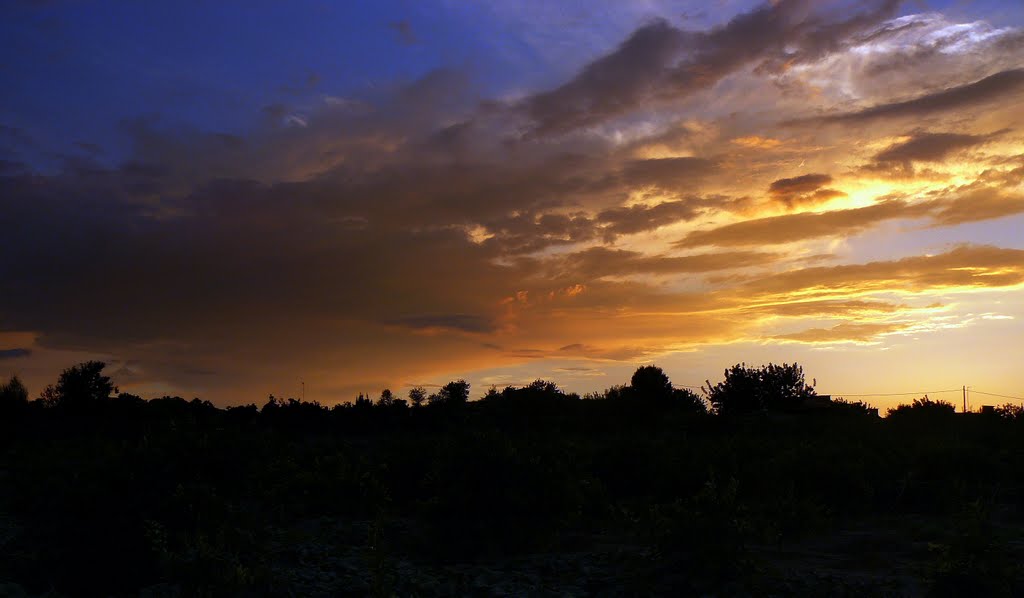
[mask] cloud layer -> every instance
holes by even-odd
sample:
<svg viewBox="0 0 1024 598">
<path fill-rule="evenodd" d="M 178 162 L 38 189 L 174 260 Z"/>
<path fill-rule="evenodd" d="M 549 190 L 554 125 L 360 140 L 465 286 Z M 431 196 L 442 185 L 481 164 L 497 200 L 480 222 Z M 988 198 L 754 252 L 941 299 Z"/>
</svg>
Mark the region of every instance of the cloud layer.
<svg viewBox="0 0 1024 598">
<path fill-rule="evenodd" d="M 485 98 L 467 73 L 445 68 L 401 85 L 322 97 L 311 107 L 269 106 L 244 135 L 166 127 L 151 118 L 125 120 L 131 156 L 112 165 L 87 152 L 61 157 L 62 168 L 44 173 L 27 158 L 24 135 L 12 127 L 0 128 L 0 281 L 0 334 L 17 334 L 19 345 L 0 345 L 4 364 L 88 354 L 116 361 L 127 387 L 209 395 L 222 402 L 247 402 L 299 379 L 311 381 L 326 401 L 349 400 L 355 392 L 430 382 L 501 366 L 540 374 L 552 368 L 592 385 L 592 363 L 629 363 L 739 343 L 794 346 L 881 344 L 949 323 L 1003 293 L 1019 300 L 1024 284 L 1024 245 L 1000 227 L 1024 215 L 1024 137 L 1015 129 L 1024 97 L 1024 71 L 1007 66 L 1006 52 L 1021 52 L 1021 31 L 983 22 L 958 24 L 959 38 L 941 15 L 902 15 L 896 0 L 850 4 L 777 0 L 698 31 L 663 18 L 649 21 L 560 84 L 507 99 Z M 406 21 L 390 24 L 398 43 L 418 46 L 426 42 Z M 894 73 L 922 78 L 915 90 L 877 84 Z"/>
</svg>

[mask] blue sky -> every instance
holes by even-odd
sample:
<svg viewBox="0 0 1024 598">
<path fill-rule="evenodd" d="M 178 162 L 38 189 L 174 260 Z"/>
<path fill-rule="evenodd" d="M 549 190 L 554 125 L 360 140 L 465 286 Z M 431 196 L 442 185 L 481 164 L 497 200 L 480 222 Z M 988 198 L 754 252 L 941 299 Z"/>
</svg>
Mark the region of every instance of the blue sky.
<svg viewBox="0 0 1024 598">
<path fill-rule="evenodd" d="M 7 89 L 0 116 L 8 125 L 23 128 L 49 149 L 65 149 L 69 140 L 96 144 L 117 155 L 125 150 L 116 128 L 123 119 L 157 117 L 167 126 L 186 125 L 208 130 L 236 132 L 251 126 L 263 107 L 277 103 L 300 106 L 319 93 L 346 93 L 411 80 L 477 46 L 457 22 L 416 20 L 438 31 L 430 46 L 405 44 L 391 25 L 411 15 L 401 4 L 382 2 L 352 4 L 346 9 L 324 2 L 203 3 L 199 2 L 139 3 L 113 1 L 90 3 L 56 3 L 8 8 L 0 34 L 6 41 L 3 75 Z M 459 40 L 460 48 L 445 40 Z"/>
<path fill-rule="evenodd" d="M 758 3 L 749 1 L 721 0 L 713 4 L 681 1 L 611 2 L 495 2 L 411 1 L 337 2 L 303 0 L 243 2 L 131 2 L 115 0 L 84 2 L 6 2 L 0 22 L 3 55 L 0 76 L 5 92 L 0 103 L 0 125 L 14 127 L 29 135 L 36 145 L 25 149 L 40 166 L 53 163 L 52 153 L 83 152 L 82 143 L 104 150 L 96 158 L 109 162 L 125 157 L 127 139 L 118 129 L 124 120 L 141 118 L 156 119 L 165 127 L 187 126 L 217 132 L 241 132 L 254 125 L 266 106 L 278 104 L 300 109 L 322 95 L 362 95 L 411 81 L 437 68 L 453 68 L 468 73 L 482 98 L 553 87 L 589 60 L 607 51 L 647 18 L 664 17 L 695 29 L 718 24 Z M 989 17 L 1008 25 L 1020 23 L 1024 8 L 1012 0 L 907 2 L 904 13 L 926 8 L 966 18 Z"/>
</svg>

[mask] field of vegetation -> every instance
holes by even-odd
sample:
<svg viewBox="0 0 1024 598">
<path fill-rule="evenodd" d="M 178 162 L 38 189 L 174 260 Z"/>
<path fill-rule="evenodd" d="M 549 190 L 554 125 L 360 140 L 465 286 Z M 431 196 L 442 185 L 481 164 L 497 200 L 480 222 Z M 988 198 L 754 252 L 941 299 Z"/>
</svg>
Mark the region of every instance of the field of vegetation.
<svg viewBox="0 0 1024 598">
<path fill-rule="evenodd" d="M 1009 405 L 989 414 L 955 414 L 952 405 L 923 398 L 879 417 L 864 405 L 816 397 L 797 365 L 735 366 L 699 394 L 674 388 L 658 367 L 641 367 L 628 384 L 583 397 L 564 393 L 552 382 L 490 390 L 476 401 L 464 381 L 455 381 L 430 394 L 418 388 L 402 399 L 389 392 L 332 407 L 290 399 L 222 409 L 203 401 L 168 397 L 149 400 L 117 392 L 97 362 L 70 367 L 34 401 L 16 378 L 0 387 L 0 596 L 404 596 L 495 595 L 533 596 L 696 595 L 733 596 L 848 595 L 1023 596 L 1024 415 Z"/>
</svg>

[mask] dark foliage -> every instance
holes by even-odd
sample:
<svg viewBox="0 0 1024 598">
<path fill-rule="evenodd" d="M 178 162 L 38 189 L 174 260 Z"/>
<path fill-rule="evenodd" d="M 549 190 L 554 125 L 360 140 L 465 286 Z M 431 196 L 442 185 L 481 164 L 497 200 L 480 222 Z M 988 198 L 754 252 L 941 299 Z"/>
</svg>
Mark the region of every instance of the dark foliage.
<svg viewBox="0 0 1024 598">
<path fill-rule="evenodd" d="M 12 376 L 7 383 L 0 385 L 0 417 L 13 417 L 24 413 L 28 407 L 28 390 L 17 376 Z"/>
<path fill-rule="evenodd" d="M 427 393 L 423 387 L 417 386 L 409 390 L 408 398 L 413 407 L 421 407 L 427 398 Z"/>
<path fill-rule="evenodd" d="M 748 367 L 744 364 L 738 364 L 724 371 L 724 381 L 712 386 L 709 380 L 704 390 L 715 412 L 720 415 L 737 415 L 762 411 L 792 411 L 800 408 L 816 396 L 814 389 L 806 384 L 803 369 L 797 364 L 769 365 L 756 368 Z"/>
<path fill-rule="evenodd" d="M 432 405 L 455 407 L 465 404 L 469 400 L 470 384 L 463 380 L 449 382 L 445 385 L 436 393 L 428 397 L 428 402 Z"/>
<path fill-rule="evenodd" d="M 630 385 L 625 389 L 625 393 L 634 399 L 650 406 L 673 407 L 688 411 L 702 413 L 706 412 L 706 407 L 701 397 L 688 389 L 678 389 L 674 387 L 668 377 L 661 368 L 652 365 L 639 367 L 631 378 Z"/>
<path fill-rule="evenodd" d="M 43 391 L 40 398 L 47 407 L 57 407 L 78 412 L 85 412 L 96 411 L 118 390 L 113 385 L 109 377 L 102 375 L 102 371 L 105 367 L 106 363 L 95 361 L 89 361 L 64 370 L 55 385 L 48 386 Z"/>
<path fill-rule="evenodd" d="M 708 393 L 716 415 L 706 414 L 701 396 L 676 388 L 656 366 L 639 368 L 628 384 L 582 398 L 542 379 L 523 387 L 493 388 L 472 402 L 466 381 L 445 384 L 428 402 L 422 388 L 399 400 L 390 391 L 331 408 L 314 402 L 272 397 L 264 404 L 220 409 L 206 401 L 117 395 L 99 363 L 66 369 L 43 401 L 28 402 L 23 386 L 12 382 L 0 388 L 0 591 L 12 586 L 33 595 L 104 596 L 340 595 L 431 595 L 488 593 L 459 584 L 427 590 L 410 580 L 410 567 L 436 568 L 543 554 L 545 561 L 614 544 L 616 556 L 601 566 L 565 573 L 575 583 L 587 575 L 596 581 L 576 593 L 643 595 L 855 595 L 831 580 L 780 581 L 767 562 L 777 547 L 882 517 L 929 522 L 930 528 L 910 531 L 926 546 L 918 582 L 935 595 L 1016 595 L 1021 589 L 1020 555 L 1010 531 L 1022 528 L 1014 513 L 1024 498 L 1024 436 L 1018 410 L 1004 409 L 991 416 L 953 415 L 949 405 L 921 399 L 881 420 L 865 404 L 834 402 L 814 396 L 798 366 L 733 367 Z M 334 576 L 329 590 L 315 590 L 308 567 L 319 558 Z M 310 545 L 311 532 L 326 538 Z M 757 412 L 768 417 L 730 417 Z"/>
<path fill-rule="evenodd" d="M 993 414 L 1002 418 L 1013 421 L 1024 421 L 1024 405 L 1016 404 L 1006 404 L 993 409 Z"/>
<path fill-rule="evenodd" d="M 934 401 L 925 396 L 920 399 L 914 399 L 910 405 L 900 405 L 888 411 L 887 416 L 896 420 L 904 420 L 908 419 L 927 420 L 944 419 L 951 418 L 955 413 L 955 406 L 951 403 L 943 401 Z"/>
</svg>

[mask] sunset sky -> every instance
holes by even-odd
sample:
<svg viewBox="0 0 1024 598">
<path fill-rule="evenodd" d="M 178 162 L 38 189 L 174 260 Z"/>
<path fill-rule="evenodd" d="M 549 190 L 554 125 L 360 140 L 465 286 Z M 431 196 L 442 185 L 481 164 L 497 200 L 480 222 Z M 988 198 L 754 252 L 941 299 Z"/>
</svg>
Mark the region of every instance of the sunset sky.
<svg viewBox="0 0 1024 598">
<path fill-rule="evenodd" d="M 540 1 L 42 2 L 0 3 L 0 377 L 20 374 L 35 395 L 66 366 L 88 359 L 103 359 L 121 389 L 143 395 L 199 396 L 221 405 L 265 401 L 267 394 L 299 396 L 331 404 L 390 387 L 397 392 L 465 377 L 478 397 L 488 388 L 546 378 L 581 394 L 626 382 L 637 365 L 656 363 L 679 385 L 698 385 L 735 363 L 799 362 L 822 394 L 901 393 L 961 388 L 1024 397 L 1024 4 L 1018 0 Z M 883 408 L 911 397 L 869 397 Z M 975 395 L 974 406 L 1007 401 Z M 959 402 L 959 393 L 932 395 Z"/>
</svg>

